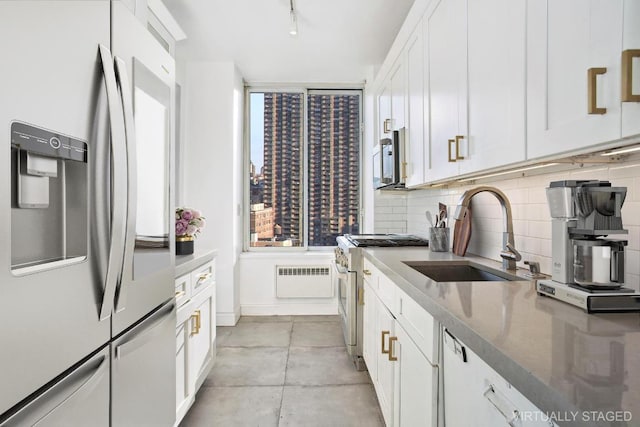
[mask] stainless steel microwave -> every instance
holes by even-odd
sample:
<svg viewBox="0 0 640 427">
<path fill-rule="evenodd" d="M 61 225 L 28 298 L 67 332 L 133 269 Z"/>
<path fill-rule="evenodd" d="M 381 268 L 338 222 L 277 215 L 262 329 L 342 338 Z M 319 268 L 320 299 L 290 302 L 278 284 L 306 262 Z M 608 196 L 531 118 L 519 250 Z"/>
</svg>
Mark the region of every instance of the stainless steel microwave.
<svg viewBox="0 0 640 427">
<path fill-rule="evenodd" d="M 392 138 L 385 138 L 381 139 L 379 145 L 374 152 L 373 159 L 373 172 L 374 188 L 376 189 L 403 185 L 401 173 L 402 156 L 404 128 L 393 131 Z"/>
</svg>

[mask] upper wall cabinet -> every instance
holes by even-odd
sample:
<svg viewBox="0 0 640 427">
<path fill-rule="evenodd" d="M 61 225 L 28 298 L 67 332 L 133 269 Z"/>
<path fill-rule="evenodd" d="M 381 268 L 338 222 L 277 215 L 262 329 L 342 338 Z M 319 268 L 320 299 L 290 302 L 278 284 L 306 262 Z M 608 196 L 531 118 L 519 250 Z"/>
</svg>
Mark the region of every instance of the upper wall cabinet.
<svg viewBox="0 0 640 427">
<path fill-rule="evenodd" d="M 639 41 L 637 25 L 640 20 L 638 0 L 567 0 L 563 1 L 528 1 L 528 39 L 527 43 L 528 61 L 528 137 L 527 150 L 528 158 L 535 158 L 565 152 L 619 139 L 622 135 L 621 126 L 622 111 L 621 96 L 621 63 L 623 44 L 630 46 Z M 625 106 L 625 134 L 639 133 L 638 114 L 638 105 Z M 626 20 L 630 24 L 628 37 L 623 37 L 623 24 Z M 640 85 L 636 71 L 636 88 Z M 634 111 L 636 115 L 634 120 L 630 120 Z"/>
<path fill-rule="evenodd" d="M 378 139 L 387 138 L 391 138 L 392 132 L 391 96 L 391 87 L 389 82 L 385 82 L 385 84 L 380 88 L 377 99 L 378 117 Z"/>
<path fill-rule="evenodd" d="M 406 50 L 407 78 L 407 131 L 405 137 L 406 177 L 405 184 L 410 187 L 422 184 L 425 180 L 424 174 L 425 166 L 428 162 L 428 138 L 428 121 L 424 121 L 425 109 L 429 105 L 425 102 L 426 96 L 425 90 L 424 43 L 424 25 L 420 23 L 410 38 Z"/>
<path fill-rule="evenodd" d="M 392 131 L 405 127 L 405 97 L 406 85 L 404 61 L 404 55 L 401 55 L 394 65 L 388 78 L 379 89 L 377 98 L 378 108 L 378 138 L 392 138 Z"/>
<path fill-rule="evenodd" d="M 441 0 L 428 17 L 427 34 L 428 81 L 431 159 L 426 178 L 429 182 L 525 160 L 525 0 L 486 0 L 478 1 L 456 0 Z"/>
<path fill-rule="evenodd" d="M 622 136 L 626 137 L 640 134 L 640 24 L 640 0 L 624 0 L 623 35 L 623 57 L 621 61 L 622 67 L 622 79 L 626 78 L 625 82 L 622 86 L 623 93 L 622 112 Z"/>
</svg>

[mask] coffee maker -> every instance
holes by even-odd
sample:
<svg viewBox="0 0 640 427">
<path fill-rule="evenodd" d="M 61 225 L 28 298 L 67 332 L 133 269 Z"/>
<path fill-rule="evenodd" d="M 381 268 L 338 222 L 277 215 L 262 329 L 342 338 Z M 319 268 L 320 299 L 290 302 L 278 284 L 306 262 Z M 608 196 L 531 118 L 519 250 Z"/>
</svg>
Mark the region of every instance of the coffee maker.
<svg viewBox="0 0 640 427">
<path fill-rule="evenodd" d="M 588 312 L 621 312 L 640 311 L 640 295 L 633 290 L 624 287 L 624 267 L 626 240 L 610 238 L 611 235 L 625 235 L 629 233 L 623 227 L 621 210 L 625 200 L 627 191 L 626 187 L 613 187 L 609 181 L 585 180 L 551 182 L 546 191 L 552 222 L 552 280 L 540 280 L 537 284 L 538 293 L 559 299 L 582 308 Z"/>
</svg>

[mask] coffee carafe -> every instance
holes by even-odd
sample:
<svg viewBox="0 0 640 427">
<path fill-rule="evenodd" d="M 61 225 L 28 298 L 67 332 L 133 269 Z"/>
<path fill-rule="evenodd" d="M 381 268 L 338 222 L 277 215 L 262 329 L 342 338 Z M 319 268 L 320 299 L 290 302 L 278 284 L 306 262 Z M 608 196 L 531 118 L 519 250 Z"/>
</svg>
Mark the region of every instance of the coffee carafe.
<svg viewBox="0 0 640 427">
<path fill-rule="evenodd" d="M 629 234 L 623 227 L 621 211 L 627 192 L 626 187 L 612 187 L 609 181 L 558 181 L 552 182 L 546 190 L 552 221 L 552 279 L 557 282 L 572 285 L 576 285 L 591 289 L 611 289 L 620 288 L 624 282 L 624 250 L 628 241 L 610 238 L 611 235 Z"/>
</svg>

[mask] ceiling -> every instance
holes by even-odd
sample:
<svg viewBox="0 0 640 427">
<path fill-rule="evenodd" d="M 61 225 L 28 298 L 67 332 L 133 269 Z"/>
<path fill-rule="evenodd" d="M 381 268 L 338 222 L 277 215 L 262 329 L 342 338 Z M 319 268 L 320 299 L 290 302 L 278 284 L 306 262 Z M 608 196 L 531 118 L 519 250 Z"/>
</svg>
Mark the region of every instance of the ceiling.
<svg viewBox="0 0 640 427">
<path fill-rule="evenodd" d="M 329 83 L 346 83 L 363 82 L 373 66 L 378 67 L 383 61 L 414 0 L 293 0 L 298 22 L 298 36 L 289 36 L 289 0 L 162 0 L 187 35 L 188 39 L 177 43 L 177 60 L 233 61 L 248 82 Z"/>
</svg>

